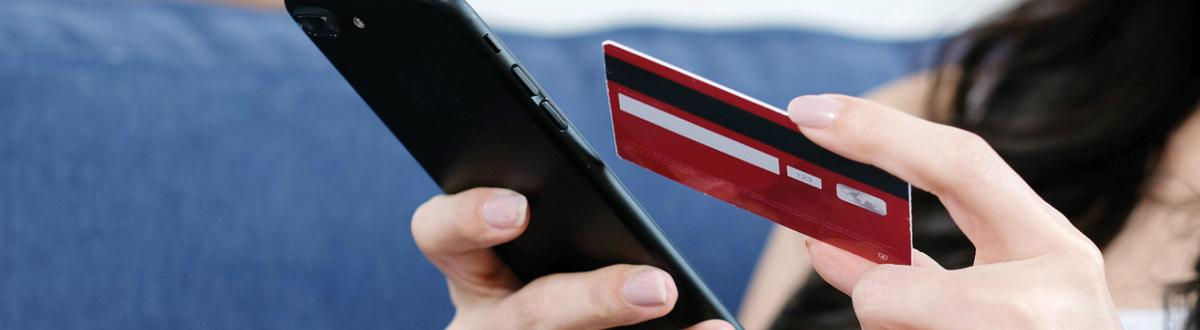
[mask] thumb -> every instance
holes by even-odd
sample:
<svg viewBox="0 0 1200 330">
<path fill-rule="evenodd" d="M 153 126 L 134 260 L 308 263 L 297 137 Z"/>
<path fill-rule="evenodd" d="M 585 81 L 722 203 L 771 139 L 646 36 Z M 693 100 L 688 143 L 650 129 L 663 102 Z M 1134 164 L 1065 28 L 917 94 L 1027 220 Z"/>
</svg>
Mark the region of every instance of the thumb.
<svg viewBox="0 0 1200 330">
<path fill-rule="evenodd" d="M 609 328 L 633 324 L 661 317 L 672 309 L 678 297 L 677 289 L 672 278 L 667 272 L 648 266 L 614 265 L 590 272 L 549 275 L 535 280 L 506 299 L 493 316 L 492 321 L 498 328 L 543 328 L 558 329 Z"/>
<path fill-rule="evenodd" d="M 848 295 L 851 294 L 853 288 L 865 272 L 879 265 L 865 259 L 823 242 L 810 239 L 806 239 L 805 244 L 809 252 L 812 265 L 815 270 L 824 280 L 837 289 Z"/>
<path fill-rule="evenodd" d="M 811 262 L 814 268 L 821 277 L 837 289 L 849 295 L 857 282 L 865 272 L 879 265 L 826 243 L 806 238 L 805 244 L 810 254 Z M 939 263 L 928 255 L 918 250 L 914 249 L 912 254 L 914 267 L 941 270 L 945 270 Z"/>
<path fill-rule="evenodd" d="M 807 244 L 814 269 L 825 280 L 839 290 L 851 296 L 855 312 L 864 328 L 954 328 L 955 317 L 938 316 L 933 314 L 956 309 L 953 306 L 940 306 L 947 301 L 944 294 L 956 292 L 956 279 L 926 256 L 920 262 L 928 265 L 918 267 L 894 265 L 880 265 L 822 242 L 809 240 Z"/>
</svg>

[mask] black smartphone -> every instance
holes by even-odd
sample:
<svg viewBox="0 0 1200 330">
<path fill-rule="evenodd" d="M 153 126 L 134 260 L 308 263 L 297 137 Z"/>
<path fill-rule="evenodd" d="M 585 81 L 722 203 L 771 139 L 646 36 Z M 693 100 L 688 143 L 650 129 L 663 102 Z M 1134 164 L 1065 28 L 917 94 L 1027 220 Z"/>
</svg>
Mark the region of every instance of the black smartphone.
<svg viewBox="0 0 1200 330">
<path fill-rule="evenodd" d="M 526 195 L 530 203 L 531 221 L 524 235 L 494 249 L 523 282 L 554 273 L 589 271 L 617 263 L 653 265 L 674 276 L 680 296 L 672 313 L 633 328 L 682 328 L 709 319 L 722 319 L 738 324 L 669 243 L 663 233 L 604 164 L 527 71 L 467 3 L 461 0 L 287 0 L 287 8 L 296 22 L 435 181 L 449 194 L 477 187 L 505 187 Z"/>
</svg>

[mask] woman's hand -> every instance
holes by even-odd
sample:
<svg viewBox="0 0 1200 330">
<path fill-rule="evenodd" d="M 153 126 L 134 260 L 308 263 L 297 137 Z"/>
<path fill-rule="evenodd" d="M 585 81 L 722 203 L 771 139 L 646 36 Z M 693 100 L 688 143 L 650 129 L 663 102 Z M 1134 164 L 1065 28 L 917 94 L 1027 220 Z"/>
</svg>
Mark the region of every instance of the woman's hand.
<svg viewBox="0 0 1200 330">
<path fill-rule="evenodd" d="M 860 162 L 872 164 L 938 196 L 958 226 L 976 246 L 975 266 L 957 270 L 945 270 L 923 253 L 914 253 L 914 266 L 879 265 L 820 242 L 810 241 L 809 248 L 814 268 L 829 283 L 852 297 L 855 311 L 864 328 L 1006 328 L 1010 329 L 1053 328 L 1108 329 L 1121 327 L 1106 285 L 1102 256 L 1096 246 L 1080 233 L 1064 216 L 1041 199 L 980 137 L 964 130 L 929 122 L 881 104 L 847 96 L 824 95 L 797 97 L 789 106 L 790 117 L 812 141 L 834 152 Z"/>
<path fill-rule="evenodd" d="M 491 247 L 513 240 L 525 230 L 529 221 L 527 202 L 523 196 L 508 190 L 480 188 L 453 195 L 434 197 L 417 209 L 413 217 L 412 230 L 416 243 L 429 260 L 446 276 L 452 301 L 457 313 L 448 328 L 477 329 L 599 329 L 634 324 L 664 316 L 673 308 L 677 298 L 676 286 L 668 273 L 650 266 L 616 265 L 585 273 L 557 274 L 546 276 L 523 285 L 492 251 Z M 692 329 L 733 329 L 727 322 L 715 320 L 695 325 Z"/>
</svg>

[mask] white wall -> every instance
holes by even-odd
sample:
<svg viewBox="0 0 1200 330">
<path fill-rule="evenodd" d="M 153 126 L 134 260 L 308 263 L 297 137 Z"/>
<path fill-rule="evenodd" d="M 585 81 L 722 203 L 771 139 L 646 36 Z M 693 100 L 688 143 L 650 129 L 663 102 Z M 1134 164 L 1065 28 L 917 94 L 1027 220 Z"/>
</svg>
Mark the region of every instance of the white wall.
<svg viewBox="0 0 1200 330">
<path fill-rule="evenodd" d="M 883 39 L 907 39 L 954 33 L 1015 4 L 1018 0 L 468 0 L 492 27 L 522 32 L 544 34 L 567 34 L 620 26 L 667 26 L 706 29 L 765 27 L 804 27 L 819 28 L 859 37 Z"/>
</svg>

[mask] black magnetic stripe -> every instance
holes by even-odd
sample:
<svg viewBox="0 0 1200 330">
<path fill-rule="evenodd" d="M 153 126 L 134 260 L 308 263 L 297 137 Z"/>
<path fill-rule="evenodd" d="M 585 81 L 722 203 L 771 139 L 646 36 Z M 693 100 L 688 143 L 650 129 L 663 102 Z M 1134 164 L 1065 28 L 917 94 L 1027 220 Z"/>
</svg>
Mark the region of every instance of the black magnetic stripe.
<svg viewBox="0 0 1200 330">
<path fill-rule="evenodd" d="M 605 56 L 607 75 L 608 79 L 646 95 L 758 141 L 845 176 L 872 186 L 907 201 L 909 191 L 907 183 L 873 166 L 852 161 L 819 147 L 799 133 L 710 96 L 650 72 L 612 56 Z"/>
</svg>

